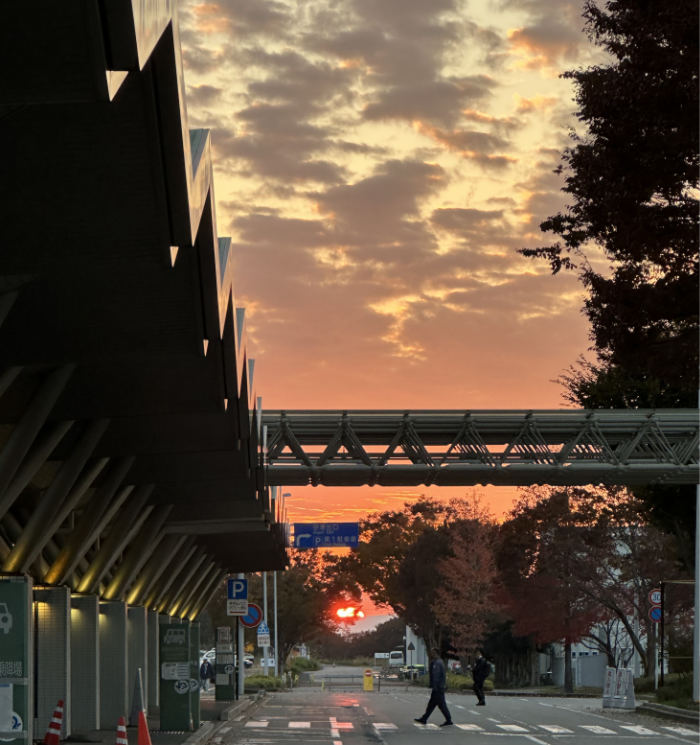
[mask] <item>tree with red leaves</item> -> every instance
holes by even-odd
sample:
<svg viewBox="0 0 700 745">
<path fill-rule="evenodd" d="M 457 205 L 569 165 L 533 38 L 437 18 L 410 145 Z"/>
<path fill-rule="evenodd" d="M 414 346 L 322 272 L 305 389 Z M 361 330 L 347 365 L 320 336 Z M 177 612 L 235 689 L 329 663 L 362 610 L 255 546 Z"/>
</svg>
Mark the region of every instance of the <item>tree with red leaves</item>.
<svg viewBox="0 0 700 745">
<path fill-rule="evenodd" d="M 452 646 L 461 656 L 465 656 L 480 647 L 500 608 L 495 598 L 498 576 L 494 550 L 496 527 L 490 516 L 479 508 L 478 503 L 471 505 L 474 513 L 470 519 L 464 519 L 451 526 L 449 531 L 451 555 L 438 562 L 437 570 L 440 577 L 434 600 L 434 612 L 439 623 L 449 629 Z"/>
</svg>

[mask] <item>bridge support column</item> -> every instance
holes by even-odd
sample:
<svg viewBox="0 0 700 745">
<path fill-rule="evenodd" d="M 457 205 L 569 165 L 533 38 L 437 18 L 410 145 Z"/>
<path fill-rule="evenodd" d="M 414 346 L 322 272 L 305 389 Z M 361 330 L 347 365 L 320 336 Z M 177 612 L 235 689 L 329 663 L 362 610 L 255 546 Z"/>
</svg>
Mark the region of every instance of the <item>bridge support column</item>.
<svg viewBox="0 0 700 745">
<path fill-rule="evenodd" d="M 101 728 L 108 729 L 116 728 L 119 717 L 128 714 L 129 693 L 128 670 L 127 615 L 126 603 L 119 601 L 102 601 L 99 606 L 100 674 L 100 714 Z"/>
<path fill-rule="evenodd" d="M 158 630 L 159 620 L 157 611 L 149 610 L 147 613 L 147 672 L 148 686 L 147 699 L 149 708 L 154 709 L 158 706 L 160 677 L 159 672 L 159 651 Z"/>
<path fill-rule="evenodd" d="M 70 636 L 71 650 L 71 703 L 72 725 L 75 731 L 100 730 L 100 706 L 99 601 L 97 595 L 81 595 L 73 594 L 71 598 L 71 632 Z"/>
<path fill-rule="evenodd" d="M 127 635 L 128 641 L 129 708 L 126 712 L 131 713 L 133 708 L 136 677 L 138 669 L 141 668 L 141 675 L 143 699 L 142 704 L 147 711 L 148 705 L 148 648 L 146 608 L 138 606 L 128 608 L 128 631 Z"/>
<path fill-rule="evenodd" d="M 63 737 L 71 735 L 71 716 L 72 710 L 71 687 L 70 612 L 71 605 L 70 590 L 66 586 L 56 588 L 35 588 L 33 593 L 35 646 L 36 652 L 36 689 L 34 730 L 36 734 L 45 733 L 59 700 L 64 701 L 63 722 Z"/>
</svg>

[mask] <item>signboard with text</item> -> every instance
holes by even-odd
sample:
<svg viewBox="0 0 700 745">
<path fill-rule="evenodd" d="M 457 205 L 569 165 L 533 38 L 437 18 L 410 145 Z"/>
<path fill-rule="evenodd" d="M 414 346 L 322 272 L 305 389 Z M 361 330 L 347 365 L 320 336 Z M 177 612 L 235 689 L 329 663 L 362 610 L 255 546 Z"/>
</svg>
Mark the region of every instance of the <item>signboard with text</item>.
<svg viewBox="0 0 700 745">
<path fill-rule="evenodd" d="M 237 578 L 230 578 L 227 583 L 227 615 L 232 616 L 246 616 L 248 609 L 248 583 L 247 579 Z"/>
<path fill-rule="evenodd" d="M 294 523 L 294 548 L 355 547 L 359 544 L 359 523 Z"/>
<path fill-rule="evenodd" d="M 32 742 L 33 711 L 32 680 L 33 675 L 32 652 L 29 641 L 31 620 L 32 582 L 28 576 L 11 576 L 0 579 L 0 741 L 22 743 Z"/>
<path fill-rule="evenodd" d="M 199 686 L 199 675 L 194 676 L 191 661 L 189 624 L 161 624 L 158 629 L 159 638 L 160 678 L 159 695 L 160 723 L 162 730 L 187 731 L 193 730 L 193 720 L 191 708 L 191 691 Z"/>
</svg>

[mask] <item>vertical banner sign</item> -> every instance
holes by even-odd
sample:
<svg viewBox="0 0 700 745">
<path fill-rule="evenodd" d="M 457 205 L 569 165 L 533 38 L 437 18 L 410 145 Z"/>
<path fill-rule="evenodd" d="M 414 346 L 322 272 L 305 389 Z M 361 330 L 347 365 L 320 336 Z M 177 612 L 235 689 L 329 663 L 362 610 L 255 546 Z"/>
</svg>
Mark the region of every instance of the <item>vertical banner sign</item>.
<svg viewBox="0 0 700 745">
<path fill-rule="evenodd" d="M 231 701 L 235 700 L 235 674 L 232 630 L 230 626 L 216 627 L 216 658 L 215 667 L 216 679 L 215 700 Z"/>
<path fill-rule="evenodd" d="M 159 626 L 160 678 L 160 694 L 159 698 L 161 730 L 192 731 L 193 727 L 190 694 L 192 689 L 199 686 L 199 674 L 193 679 L 190 657 L 189 624 L 164 624 Z"/>
<path fill-rule="evenodd" d="M 0 576 L 0 741 L 27 745 L 33 741 L 33 666 L 30 640 L 31 622 L 32 582 L 28 576 Z"/>
<path fill-rule="evenodd" d="M 192 622 L 190 625 L 190 678 L 197 681 L 198 685 L 191 687 L 190 696 L 190 706 L 192 715 L 194 732 L 198 730 L 201 724 L 200 707 L 200 687 L 199 682 L 201 679 L 199 673 L 200 626 L 199 622 Z"/>
</svg>

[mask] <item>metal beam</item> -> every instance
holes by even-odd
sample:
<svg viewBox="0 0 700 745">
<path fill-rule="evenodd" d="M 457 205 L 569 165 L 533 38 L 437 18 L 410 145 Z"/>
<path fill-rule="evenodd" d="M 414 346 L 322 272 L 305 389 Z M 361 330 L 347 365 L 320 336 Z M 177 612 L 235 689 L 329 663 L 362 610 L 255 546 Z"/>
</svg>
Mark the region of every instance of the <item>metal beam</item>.
<svg viewBox="0 0 700 745">
<path fill-rule="evenodd" d="M 263 414 L 263 423 L 268 432 L 265 471 L 267 485 L 425 485 L 451 486 L 484 484 L 511 485 L 551 484 L 555 485 L 596 484 L 692 484 L 700 482 L 698 459 L 699 417 L 698 409 L 600 410 L 480 411 L 270 411 Z"/>
<path fill-rule="evenodd" d="M 21 573 L 26 572 L 58 527 L 54 518 L 58 513 L 108 425 L 108 420 L 102 419 L 90 423 L 85 429 L 69 456 L 62 464 L 51 484 L 42 496 L 25 527 L 20 538 L 3 564 L 3 571 Z"/>
<path fill-rule="evenodd" d="M 165 613 L 168 615 L 176 615 L 189 582 L 208 557 L 203 551 L 200 556 L 193 556 L 192 560 L 183 568 L 177 580 L 177 585 L 171 589 L 161 603 L 158 609 L 160 613 Z"/>
<path fill-rule="evenodd" d="M 215 568 L 211 575 L 211 577 L 202 587 L 196 597 L 191 606 L 187 611 L 187 616 L 190 621 L 194 621 L 207 606 L 211 598 L 212 588 L 219 584 L 227 574 L 226 570 Z"/>
<path fill-rule="evenodd" d="M 132 541 L 137 533 L 153 510 L 153 505 L 145 504 L 153 490 L 154 485 L 146 485 L 136 489 L 115 518 L 110 524 L 109 534 L 101 544 L 97 553 L 92 559 L 88 569 L 77 584 L 76 591 L 83 594 L 91 594 L 97 592 L 102 579 L 117 560 L 119 556 Z M 115 599 L 106 597 L 103 599 Z"/>
<path fill-rule="evenodd" d="M 140 605 L 145 597 L 149 594 L 157 581 L 179 552 L 183 550 L 183 545 L 192 539 L 185 535 L 166 535 L 157 547 L 155 553 L 153 554 L 129 591 L 127 598 L 128 605 Z"/>
<path fill-rule="evenodd" d="M 123 559 L 103 593 L 103 598 L 107 600 L 122 599 L 127 589 L 143 566 L 153 553 L 162 536 L 162 527 L 172 509 L 172 505 L 160 505 L 154 508 L 153 512 L 133 540 Z"/>
<path fill-rule="evenodd" d="M 151 591 L 144 604 L 147 608 L 151 608 L 159 610 L 162 606 L 162 602 L 171 586 L 183 569 L 187 564 L 198 549 L 197 545 L 192 542 L 173 562 L 170 573 L 165 577 L 161 579 Z"/>
<path fill-rule="evenodd" d="M 0 496 L 0 518 L 4 515 L 42 467 L 54 449 L 72 427 L 74 421 L 64 421 L 56 424 L 38 437 L 36 442 L 22 462 L 11 482 Z"/>
<path fill-rule="evenodd" d="M 172 614 L 179 614 L 182 618 L 186 617 L 197 590 L 208 577 L 216 565 L 214 561 L 210 561 L 206 566 L 197 571 L 188 584 L 179 595 L 175 606 L 173 606 Z"/>
<path fill-rule="evenodd" d="M 120 488 L 134 461 L 134 457 L 120 458 L 113 464 L 102 485 L 92 497 L 75 529 L 69 537 L 58 556 L 46 573 L 45 580 L 46 584 L 60 584 L 65 583 L 104 527 L 135 487 L 130 485 Z"/>
<path fill-rule="evenodd" d="M 7 442 L 0 452 L 0 495 L 4 492 L 14 476 L 41 429 L 75 369 L 75 365 L 65 365 L 56 369 L 43 380 L 31 402 L 14 428 Z"/>
</svg>

